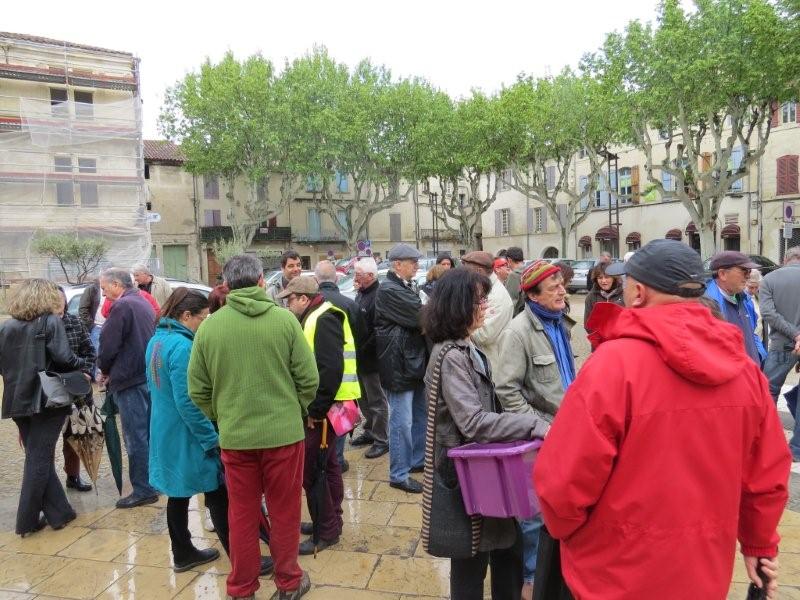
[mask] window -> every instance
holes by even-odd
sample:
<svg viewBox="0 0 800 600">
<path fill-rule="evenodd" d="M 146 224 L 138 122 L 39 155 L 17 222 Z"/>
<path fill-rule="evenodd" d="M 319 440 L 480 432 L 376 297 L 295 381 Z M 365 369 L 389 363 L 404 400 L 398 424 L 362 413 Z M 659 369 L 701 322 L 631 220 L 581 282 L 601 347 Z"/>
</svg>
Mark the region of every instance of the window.
<svg viewBox="0 0 800 600">
<path fill-rule="evenodd" d="M 90 92 L 79 91 L 75 90 L 73 94 L 75 105 L 75 113 L 76 117 L 90 119 L 94 117 L 93 104 L 93 94 Z"/>
<path fill-rule="evenodd" d="M 94 207 L 98 206 L 98 184 L 94 181 L 81 181 L 79 186 L 80 190 L 80 198 L 81 206 L 86 207 Z M 97 174 L 96 159 L 92 158 L 78 158 L 79 173 L 84 174 Z"/>
<path fill-rule="evenodd" d="M 397 213 L 393 213 L 389 215 L 390 235 L 390 242 L 397 242 L 401 241 L 402 237 L 401 224 L 401 215 Z"/>
<path fill-rule="evenodd" d="M 54 116 L 68 116 L 69 112 L 68 105 L 68 93 L 66 89 L 51 88 L 50 91 L 51 107 L 51 111 Z"/>
<path fill-rule="evenodd" d="M 729 175 L 737 173 L 741 165 L 743 157 L 743 151 L 741 147 L 736 147 L 732 149 L 731 156 L 728 161 L 727 170 Z M 732 191 L 743 191 L 743 178 L 732 183 L 730 189 Z"/>
<path fill-rule="evenodd" d="M 609 191 L 609 178 L 610 180 L 610 190 L 616 190 L 616 174 L 610 171 L 608 175 L 598 175 L 597 186 L 595 193 L 595 207 L 602 208 L 607 208 L 611 201 L 611 195 Z"/>
<path fill-rule="evenodd" d="M 501 174 L 497 184 L 498 190 L 499 192 L 504 191 L 510 189 L 511 185 L 513 182 L 513 173 L 512 169 L 505 169 L 501 171 Z"/>
<path fill-rule="evenodd" d="M 315 209 L 308 209 L 308 228 L 309 234 L 312 239 L 319 239 L 321 235 L 321 215 L 319 210 Z"/>
<path fill-rule="evenodd" d="M 500 231 L 501 235 L 505 236 L 510 234 L 510 219 L 511 221 L 510 213 L 510 209 L 501 209 L 500 213 L 501 219 L 501 226 Z"/>
<path fill-rule="evenodd" d="M 219 180 L 218 176 L 214 175 L 204 175 L 204 199 L 219 199 Z"/>
<path fill-rule="evenodd" d="M 631 168 L 625 167 L 620 170 L 619 193 L 619 198 L 620 204 L 630 204 L 632 199 L 633 192 L 632 181 L 632 175 Z"/>
<path fill-rule="evenodd" d="M 547 166 L 546 169 L 545 176 L 546 188 L 549 190 L 553 190 L 556 186 L 556 166 Z"/>
<path fill-rule="evenodd" d="M 72 205 L 74 202 L 74 194 L 72 178 L 72 160 L 70 156 L 55 156 L 54 161 L 55 173 L 67 173 L 71 175 L 65 180 L 59 180 L 56 184 L 56 200 L 58 205 Z"/>
<path fill-rule="evenodd" d="M 777 159 L 777 187 L 776 195 L 798 194 L 798 155 L 786 155 Z"/>
<path fill-rule="evenodd" d="M 789 123 L 793 123 L 797 121 L 797 104 L 794 102 L 787 102 L 782 105 L 782 122 L 785 124 Z"/>
<path fill-rule="evenodd" d="M 347 231 L 347 212 L 341 209 L 336 211 L 337 220 L 339 224 L 343 230 Z"/>
<path fill-rule="evenodd" d="M 212 210 L 204 210 L 204 222 L 206 227 L 221 226 L 221 210 L 216 209 Z"/>
<path fill-rule="evenodd" d="M 543 232 L 543 208 L 534 208 L 534 232 Z"/>
<path fill-rule="evenodd" d="M 583 159 L 587 157 L 588 155 L 588 150 L 584 147 L 580 149 L 578 153 L 578 157 L 579 159 Z"/>
<path fill-rule="evenodd" d="M 627 243 L 628 251 L 633 252 L 641 248 L 641 242 L 639 241 L 630 241 L 628 242 Z"/>
<path fill-rule="evenodd" d="M 670 129 L 666 128 L 663 128 L 659 129 L 659 136 L 661 140 L 667 140 L 671 137 L 671 133 Z"/>
<path fill-rule="evenodd" d="M 581 246 L 581 254 L 583 259 L 589 259 L 593 258 L 591 245 L 587 246 Z"/>
<path fill-rule="evenodd" d="M 266 203 L 268 199 L 267 179 L 261 179 L 256 185 L 256 191 L 257 201 L 260 203 Z"/>
<path fill-rule="evenodd" d="M 321 178 L 317 175 L 308 175 L 306 182 L 306 192 L 314 193 L 315 192 L 322 192 L 322 182 Z"/>
<path fill-rule="evenodd" d="M 461 208 L 466 207 L 468 203 L 466 193 L 459 193 L 459 204 Z"/>
<path fill-rule="evenodd" d="M 580 176 L 579 181 L 579 193 L 582 194 L 584 193 L 588 185 L 588 176 Z M 589 208 L 589 197 L 588 193 L 581 198 L 579 207 L 581 211 L 587 211 Z"/>
<path fill-rule="evenodd" d="M 336 184 L 338 192 L 343 193 L 347 193 L 349 190 L 349 184 L 348 179 L 346 173 L 341 173 L 337 171 L 336 174 Z"/>
<path fill-rule="evenodd" d="M 150 166 L 149 164 L 145 164 L 144 167 L 144 178 L 146 179 L 150 179 Z"/>
<path fill-rule="evenodd" d="M 664 189 L 664 193 L 662 197 L 663 200 L 671 199 L 673 195 L 669 193 L 675 191 L 675 180 L 673 176 L 669 173 L 665 171 L 662 171 L 662 185 Z"/>
</svg>

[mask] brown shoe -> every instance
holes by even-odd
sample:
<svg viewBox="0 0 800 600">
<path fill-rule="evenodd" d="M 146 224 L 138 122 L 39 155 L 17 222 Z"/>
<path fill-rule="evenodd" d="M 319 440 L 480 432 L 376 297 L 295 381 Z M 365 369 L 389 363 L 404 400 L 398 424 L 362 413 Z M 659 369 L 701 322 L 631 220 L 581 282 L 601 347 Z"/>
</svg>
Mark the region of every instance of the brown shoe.
<svg viewBox="0 0 800 600">
<path fill-rule="evenodd" d="M 276 591 L 271 598 L 271 600 L 297 600 L 307 593 L 310 589 L 311 585 L 310 578 L 307 572 L 303 570 L 301 581 L 299 586 L 297 589 L 290 591 Z"/>
</svg>

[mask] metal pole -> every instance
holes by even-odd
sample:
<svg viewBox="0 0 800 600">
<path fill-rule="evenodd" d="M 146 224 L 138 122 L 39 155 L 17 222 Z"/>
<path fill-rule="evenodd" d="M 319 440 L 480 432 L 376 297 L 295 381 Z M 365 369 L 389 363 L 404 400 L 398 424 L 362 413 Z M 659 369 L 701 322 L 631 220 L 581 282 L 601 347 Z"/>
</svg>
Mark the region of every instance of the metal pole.
<svg viewBox="0 0 800 600">
<path fill-rule="evenodd" d="M 432 207 L 433 221 L 432 242 L 433 252 L 434 256 L 438 255 L 438 221 L 437 217 L 438 205 L 438 194 L 434 193 L 432 195 Z"/>
</svg>

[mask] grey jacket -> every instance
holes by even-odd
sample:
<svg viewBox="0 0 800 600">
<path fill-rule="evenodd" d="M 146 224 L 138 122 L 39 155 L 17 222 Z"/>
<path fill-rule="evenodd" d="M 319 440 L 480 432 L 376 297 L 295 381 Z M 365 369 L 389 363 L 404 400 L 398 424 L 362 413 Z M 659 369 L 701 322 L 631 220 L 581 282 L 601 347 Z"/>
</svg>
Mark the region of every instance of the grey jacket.
<svg viewBox="0 0 800 600">
<path fill-rule="evenodd" d="M 500 359 L 494 374 L 498 398 L 506 411 L 518 413 L 543 414 L 551 421 L 563 400 L 564 392 L 554 350 L 539 320 L 527 306 L 524 311 L 515 317 L 500 337 Z"/>
<path fill-rule="evenodd" d="M 800 276 L 800 264 L 795 263 L 784 266 L 766 275 L 760 284 L 759 301 L 762 319 L 768 324 L 770 332 L 769 339 L 769 351 L 791 351 L 794 347 L 794 339 L 800 332 Z"/>
<path fill-rule="evenodd" d="M 543 437 L 548 428 L 548 423 L 533 414 L 519 415 L 499 412 L 489 369 L 485 356 L 467 339 L 455 341 L 457 347 L 446 354 L 441 368 L 439 398 L 435 420 L 435 469 L 448 484 L 454 484 L 457 478 L 452 460 L 447 457 L 447 449 L 460 446 L 469 442 L 488 443 L 531 439 L 535 437 Z M 507 519 L 484 518 L 480 546 L 483 551 L 510 546 L 513 541 L 513 524 Z M 426 392 L 430 393 L 430 383 L 435 363 L 443 344 L 439 343 L 434 346 L 425 379 Z"/>
<path fill-rule="evenodd" d="M 512 300 L 514 306 L 513 317 L 522 312 L 525 306 L 525 294 L 520 290 L 522 270 L 523 269 L 511 271 L 506 281 L 505 286 Z"/>
</svg>

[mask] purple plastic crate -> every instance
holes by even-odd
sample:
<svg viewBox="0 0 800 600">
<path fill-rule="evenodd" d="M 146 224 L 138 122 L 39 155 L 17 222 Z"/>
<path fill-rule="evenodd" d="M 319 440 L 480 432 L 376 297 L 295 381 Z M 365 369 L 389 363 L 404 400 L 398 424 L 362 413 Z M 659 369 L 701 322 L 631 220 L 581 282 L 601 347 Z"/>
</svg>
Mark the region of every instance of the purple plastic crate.
<svg viewBox="0 0 800 600">
<path fill-rule="evenodd" d="M 532 484 L 532 467 L 543 440 L 537 440 L 483 444 L 473 443 L 448 450 L 448 455 L 455 463 L 466 511 L 470 515 L 478 514 L 493 517 L 514 517 L 524 519 L 530 519 L 540 513 L 540 506 Z"/>
</svg>

